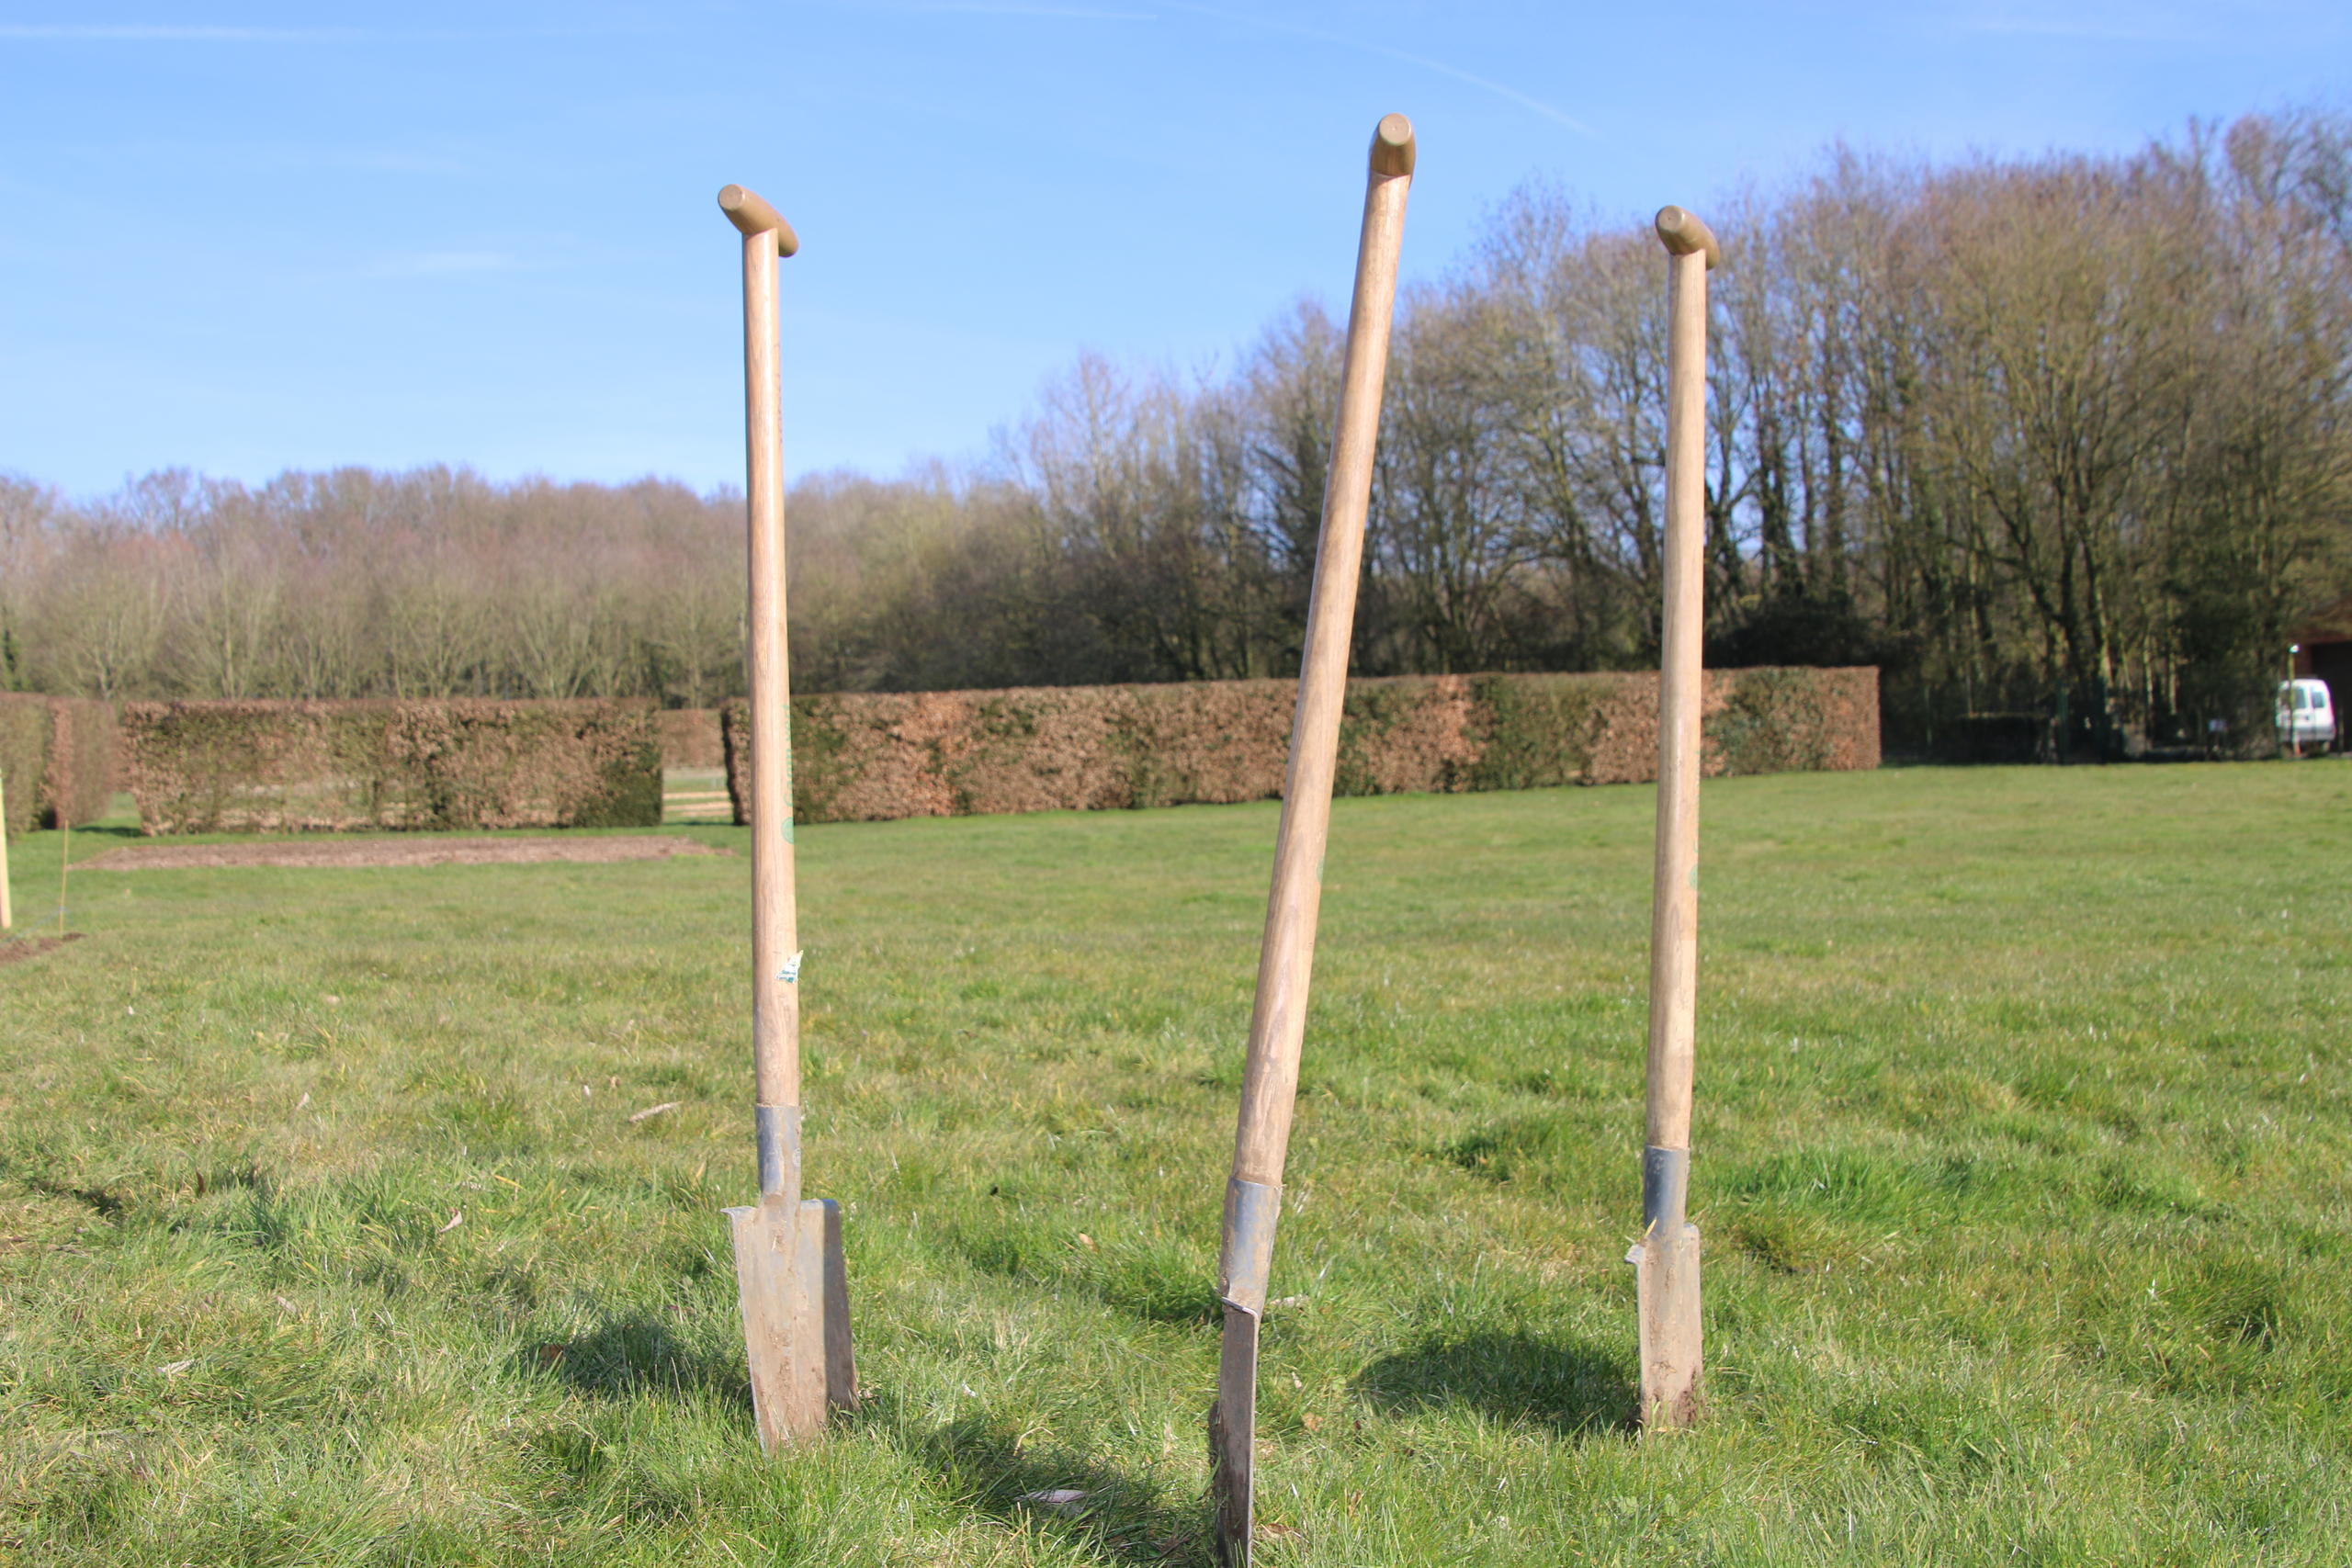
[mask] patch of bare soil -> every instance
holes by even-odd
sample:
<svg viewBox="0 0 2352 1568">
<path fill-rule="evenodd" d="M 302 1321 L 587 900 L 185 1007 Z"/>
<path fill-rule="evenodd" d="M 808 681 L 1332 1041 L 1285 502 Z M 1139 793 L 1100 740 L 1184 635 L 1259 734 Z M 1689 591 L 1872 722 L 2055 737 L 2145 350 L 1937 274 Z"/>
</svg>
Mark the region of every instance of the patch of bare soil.
<svg viewBox="0 0 2352 1568">
<path fill-rule="evenodd" d="M 685 839 L 646 835 L 599 836 L 571 838 L 376 838 L 242 843 L 137 845 L 122 847 L 74 863 L 72 869 L 126 871 L 252 866 L 339 868 L 550 863 L 603 863 L 731 852 Z"/>
<path fill-rule="evenodd" d="M 64 935 L 0 941 L 0 966 L 40 956 L 68 942 L 80 940 L 85 933 L 70 931 Z"/>
</svg>

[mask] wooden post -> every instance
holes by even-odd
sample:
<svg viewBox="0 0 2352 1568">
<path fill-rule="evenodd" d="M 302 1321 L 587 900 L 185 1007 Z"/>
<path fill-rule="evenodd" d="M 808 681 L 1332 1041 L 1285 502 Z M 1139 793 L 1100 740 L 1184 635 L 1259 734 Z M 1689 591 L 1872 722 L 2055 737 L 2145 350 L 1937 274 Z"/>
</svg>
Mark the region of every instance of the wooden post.
<svg viewBox="0 0 2352 1568">
<path fill-rule="evenodd" d="M 1243 1081 L 1232 1172 L 1227 1190 L 1217 1284 L 1225 1315 L 1217 1400 L 1209 1418 L 1218 1554 L 1227 1564 L 1246 1568 L 1250 1557 L 1257 1350 L 1300 1065 L 1342 707 L 1406 206 L 1417 154 L 1413 129 L 1404 115 L 1382 118 L 1373 139 L 1338 421 L 1310 600 L 1306 636 Z"/>
<path fill-rule="evenodd" d="M 1704 542 L 1705 328 L 1707 274 L 1720 254 L 1713 233 L 1693 214 L 1668 206 L 1656 219 L 1656 231 L 1668 252 L 1669 330 L 1667 426 L 1665 572 L 1659 690 L 1659 747 L 1644 1166 L 1644 1239 L 1635 1250 L 1641 1353 L 1641 1421 L 1645 1427 L 1676 1428 L 1697 1417 L 1702 1366 L 1699 1232 L 1686 1221 L 1694 1072 L 1698 894 L 1698 816 L 1702 750 Z"/>
</svg>

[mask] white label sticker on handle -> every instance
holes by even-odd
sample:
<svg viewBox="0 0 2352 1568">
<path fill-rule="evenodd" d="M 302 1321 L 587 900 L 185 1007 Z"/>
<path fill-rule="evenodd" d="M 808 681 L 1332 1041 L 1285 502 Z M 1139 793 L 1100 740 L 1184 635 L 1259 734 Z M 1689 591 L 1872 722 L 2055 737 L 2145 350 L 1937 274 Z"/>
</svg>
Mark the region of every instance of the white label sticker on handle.
<svg viewBox="0 0 2352 1568">
<path fill-rule="evenodd" d="M 779 973 L 779 979 L 786 984 L 797 984 L 802 964 L 803 953 L 796 950 L 785 963 Z"/>
</svg>

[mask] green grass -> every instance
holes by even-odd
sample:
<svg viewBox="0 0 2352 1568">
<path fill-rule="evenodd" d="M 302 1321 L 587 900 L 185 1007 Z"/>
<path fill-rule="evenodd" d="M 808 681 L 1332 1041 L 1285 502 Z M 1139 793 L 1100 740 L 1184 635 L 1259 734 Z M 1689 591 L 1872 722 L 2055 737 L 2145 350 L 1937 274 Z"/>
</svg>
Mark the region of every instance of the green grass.
<svg viewBox="0 0 2352 1568">
<path fill-rule="evenodd" d="M 35 1563 L 1145 1564 L 1197 1562 L 1216 1344 L 1209 1281 L 1275 814 L 1269 806 L 812 827 L 801 831 L 810 1190 L 843 1200 L 865 1408 L 821 1447 L 763 1463 L 752 1441 L 721 1205 L 752 1196 L 743 959 L 748 862 L 78 875 L 71 922 L 89 938 L 0 975 L 0 1559 Z M 1739 778 L 1707 786 L 1695 1214 L 1706 1234 L 1710 1419 L 1666 1440 L 1628 1436 L 1651 795 L 1640 787 L 1338 804 L 1317 984 L 1261 1380 L 1263 1561 L 1272 1563 L 2342 1563 L 2352 1517 L 2352 766 L 2245 765 Z M 20 918 L 54 908 L 56 836 L 14 845 Z M 1020 1501 L 1053 1486 L 1091 1494 L 1078 1518 Z"/>
</svg>

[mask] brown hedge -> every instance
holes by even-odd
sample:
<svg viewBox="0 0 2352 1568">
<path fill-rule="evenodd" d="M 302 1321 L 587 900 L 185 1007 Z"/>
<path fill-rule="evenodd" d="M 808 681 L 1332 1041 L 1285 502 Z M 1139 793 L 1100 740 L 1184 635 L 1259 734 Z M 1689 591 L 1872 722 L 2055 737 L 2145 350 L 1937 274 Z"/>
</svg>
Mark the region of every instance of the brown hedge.
<svg viewBox="0 0 2352 1568">
<path fill-rule="evenodd" d="M 247 701 L 126 704 L 121 710 L 133 794 L 147 834 L 301 829 L 656 826 L 662 816 L 660 747 L 650 705 L 633 702 L 451 700 Z"/>
<path fill-rule="evenodd" d="M 45 698 L 19 694 L 0 694 L 0 794 L 6 795 L 6 821 L 0 825 L 9 839 L 18 837 L 40 824 L 43 815 L 43 786 L 45 782 L 51 722 Z"/>
<path fill-rule="evenodd" d="M 96 700 L 11 693 L 0 694 L 0 778 L 6 779 L 7 800 L 6 829 L 12 838 L 37 826 L 53 828 L 65 821 L 83 826 L 105 815 L 113 791 L 116 718 L 113 704 Z"/>
<path fill-rule="evenodd" d="M 1183 684 L 802 696 L 793 702 L 796 815 L 804 821 L 886 819 L 914 816 L 1128 807 L 1272 798 L 1281 793 L 1295 683 L 1285 680 Z M 1351 682 L 1342 728 L 1337 788 L 1343 795 L 1470 791 L 1645 781 L 1655 776 L 1657 676 L 1638 673 L 1413 677 Z M 1879 757 L 1876 669 L 1766 669 L 1710 671 L 1705 691 L 1705 769 L 1711 775 L 1877 767 Z M 738 699 L 721 708 L 729 789 L 739 824 L 745 818 L 748 708 Z"/>
<path fill-rule="evenodd" d="M 662 709 L 657 716 L 662 763 L 665 769 L 717 769 L 724 764 L 724 750 L 718 709 L 709 708 Z"/>
<path fill-rule="evenodd" d="M 43 808 L 46 824 L 53 828 L 66 822 L 79 826 L 96 821 L 108 812 L 117 781 L 118 714 L 114 704 L 93 699 L 50 697 L 51 742 L 44 778 Z"/>
</svg>

